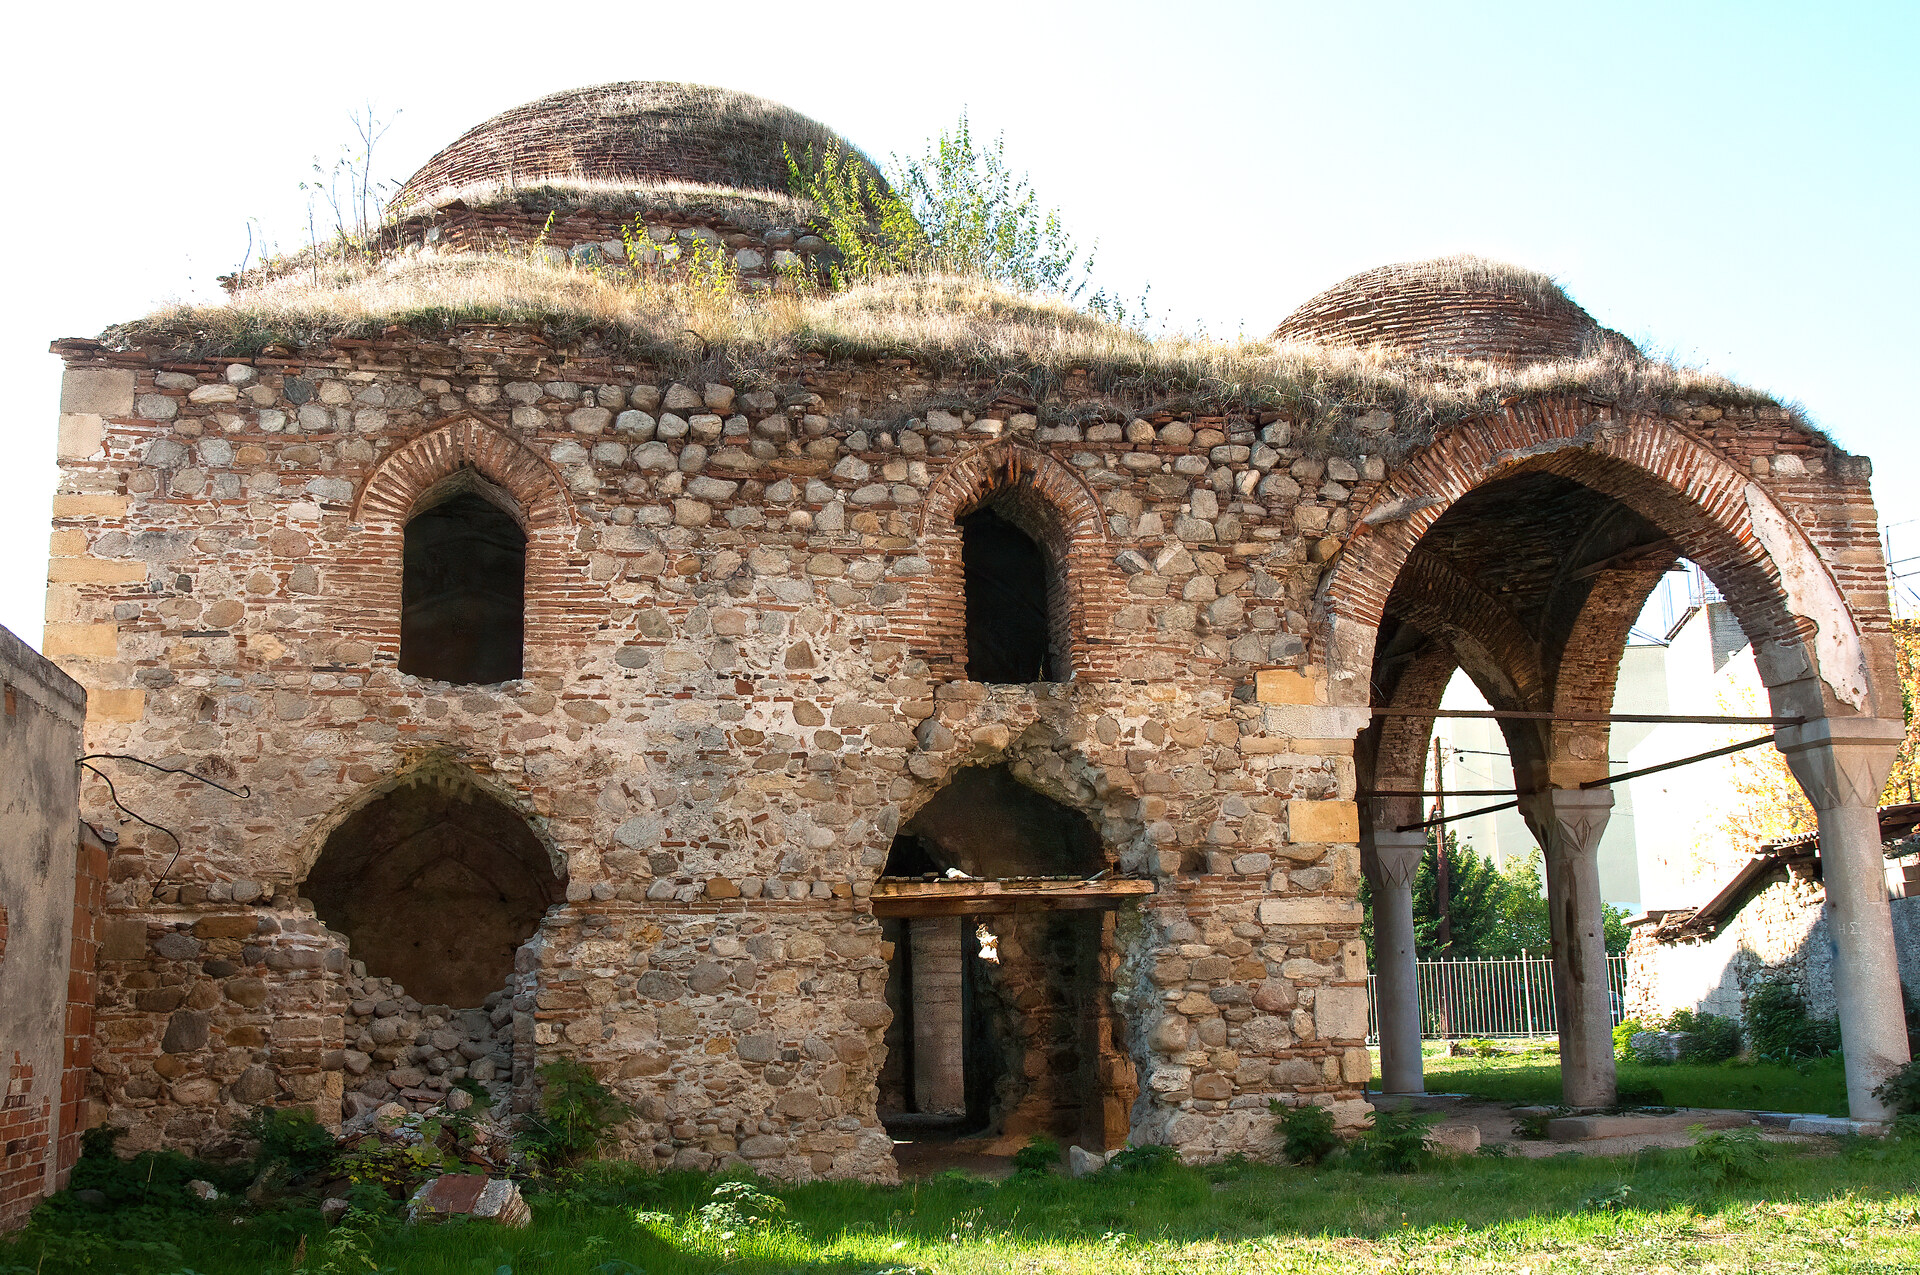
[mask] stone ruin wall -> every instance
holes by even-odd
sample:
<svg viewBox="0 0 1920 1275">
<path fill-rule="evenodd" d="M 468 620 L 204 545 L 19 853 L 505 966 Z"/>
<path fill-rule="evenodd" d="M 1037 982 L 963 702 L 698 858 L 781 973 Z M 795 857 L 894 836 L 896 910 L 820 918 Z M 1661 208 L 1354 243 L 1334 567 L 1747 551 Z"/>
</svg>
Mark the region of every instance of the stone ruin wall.
<svg viewBox="0 0 1920 1275">
<path fill-rule="evenodd" d="M 133 824 L 115 857 L 102 974 L 97 1094 L 131 1146 L 214 1146 L 255 1102 L 309 1102 L 330 1122 L 376 1079 L 427 1102 L 468 1058 L 460 1047 L 413 1055 L 450 1026 L 365 982 L 299 894 L 327 833 L 360 804 L 414 775 L 461 775 L 518 812 L 564 866 L 567 892 L 520 954 L 518 980 L 488 1015 L 522 1107 L 536 1060 L 585 1060 L 637 1106 L 624 1148 L 658 1165 L 749 1163 L 779 1176 L 890 1176 L 890 1143 L 874 1117 L 889 956 L 867 899 L 896 829 L 963 765 L 1009 762 L 1022 782 L 1090 817 L 1117 869 L 1156 881 L 1112 957 L 1135 1140 L 1172 1142 L 1193 1158 L 1272 1153 L 1267 1099 L 1330 1101 L 1343 1125 L 1365 1119 L 1366 1017 L 1350 711 L 1326 709 L 1325 672 L 1305 662 L 1315 585 L 1386 468 L 1381 459 L 1303 456 L 1285 420 L 1162 416 L 1041 426 L 1030 406 L 895 366 L 786 368 L 767 389 L 680 383 L 509 330 L 477 329 L 445 342 L 404 338 L 232 363 L 164 362 L 68 342 L 46 648 L 93 691 L 88 747 L 139 754 L 251 788 L 245 801 L 173 777 L 126 776 L 122 800 L 183 837 L 186 853 Z M 528 513 L 526 677 L 500 686 L 450 686 L 396 673 L 400 523 L 412 497 L 463 460 L 479 460 Z M 956 515 L 1009 463 L 1053 503 L 1069 574 L 1077 680 L 1063 686 L 966 683 Z M 1757 458 L 1798 431 L 1749 419 L 1724 426 Z M 413 1043 L 374 1038 L 382 1000 L 402 1006 Z M 104 818 L 104 792 L 89 786 L 83 807 Z"/>
</svg>

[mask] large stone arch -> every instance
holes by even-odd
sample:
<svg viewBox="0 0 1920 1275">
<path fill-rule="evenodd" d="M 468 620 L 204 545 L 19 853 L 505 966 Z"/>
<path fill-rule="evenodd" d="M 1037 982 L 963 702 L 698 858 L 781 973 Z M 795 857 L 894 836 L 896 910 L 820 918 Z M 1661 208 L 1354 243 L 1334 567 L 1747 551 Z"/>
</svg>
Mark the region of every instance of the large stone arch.
<svg viewBox="0 0 1920 1275">
<path fill-rule="evenodd" d="M 1329 666 L 1331 702 L 1357 705 L 1364 701 L 1375 634 L 1392 588 L 1424 533 L 1464 496 L 1487 482 L 1533 470 L 1558 474 L 1620 501 L 1671 537 L 1680 552 L 1700 565 L 1721 589 L 1751 639 L 1777 712 L 1783 715 L 1889 715 L 1868 644 L 1885 636 L 1864 630 L 1853 606 L 1811 540 L 1765 489 L 1711 449 L 1672 425 L 1637 415 L 1617 416 L 1592 406 L 1533 402 L 1459 423 L 1399 467 L 1371 500 L 1320 587 L 1315 642 Z"/>
<path fill-rule="evenodd" d="M 351 508 L 357 529 L 350 554 L 343 554 L 329 576 L 337 626 L 373 644 L 379 662 L 393 664 L 399 658 L 402 568 L 406 525 L 412 516 L 457 485 L 471 485 L 510 513 L 526 532 L 524 676 L 564 670 L 605 604 L 600 591 L 588 589 L 583 561 L 576 560 L 577 514 L 563 482 L 548 462 L 496 424 L 472 413 L 444 418 L 389 454 L 365 477 Z"/>
</svg>

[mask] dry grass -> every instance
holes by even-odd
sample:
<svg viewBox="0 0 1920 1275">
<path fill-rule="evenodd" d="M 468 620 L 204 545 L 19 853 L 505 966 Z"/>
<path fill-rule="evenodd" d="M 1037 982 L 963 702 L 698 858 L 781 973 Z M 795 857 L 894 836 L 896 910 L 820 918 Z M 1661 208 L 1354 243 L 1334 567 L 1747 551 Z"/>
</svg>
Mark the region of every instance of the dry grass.
<svg viewBox="0 0 1920 1275">
<path fill-rule="evenodd" d="M 1569 392 L 1637 408 L 1701 399 L 1727 408 L 1777 407 L 1773 399 L 1718 377 L 1603 346 L 1587 357 L 1516 369 L 1494 364 L 1397 358 L 1375 349 L 1169 336 L 1153 338 L 1080 312 L 1057 300 L 1013 293 L 971 279 L 899 277 L 831 294 L 754 297 L 697 293 L 678 285 L 634 279 L 622 272 L 551 266 L 517 257 L 462 254 L 337 268 L 316 287 L 307 277 L 287 278 L 241 293 L 227 305 L 172 308 L 104 333 L 111 345 L 161 348 L 189 357 L 245 356 L 273 345 L 305 349 L 337 336 L 371 337 L 392 326 L 434 336 L 472 324 L 528 325 L 557 343 L 574 343 L 656 366 L 664 376 L 724 375 L 746 384 L 767 383 L 804 355 L 856 361 L 902 357 L 928 372 L 976 380 L 984 398 L 1007 391 L 1038 402 L 1049 419 L 1173 410 L 1282 413 L 1305 427 L 1306 445 L 1316 450 L 1390 452 L 1420 445 L 1440 426 L 1516 397 Z M 1354 419 L 1383 409 L 1399 420 L 1391 441 L 1351 430 Z"/>
</svg>

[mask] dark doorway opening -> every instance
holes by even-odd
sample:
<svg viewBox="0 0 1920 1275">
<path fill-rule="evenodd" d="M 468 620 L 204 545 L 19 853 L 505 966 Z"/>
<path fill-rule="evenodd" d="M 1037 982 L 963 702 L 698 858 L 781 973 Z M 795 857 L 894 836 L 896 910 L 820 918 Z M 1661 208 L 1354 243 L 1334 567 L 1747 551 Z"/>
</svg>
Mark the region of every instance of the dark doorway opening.
<svg viewBox="0 0 1920 1275">
<path fill-rule="evenodd" d="M 419 1002 L 459 1008 L 480 1007 L 513 973 L 516 950 L 533 935 L 545 910 L 564 898 L 564 882 L 554 870 L 545 847 L 515 811 L 469 785 L 442 785 L 429 781 L 402 786 L 355 811 L 328 838 L 303 888 L 322 923 L 348 937 L 352 957 L 365 963 L 369 973 L 397 981 Z"/>
<path fill-rule="evenodd" d="M 478 489 L 478 479 L 414 516 L 404 530 L 400 671 L 452 683 L 481 684 L 513 680 L 523 675 L 524 587 L 527 535 L 513 516 Z"/>
<path fill-rule="evenodd" d="M 990 508 L 981 508 L 959 519 L 966 596 L 967 676 L 972 681 L 1008 684 L 1064 681 L 1067 673 L 1067 654 L 1056 633 L 1061 590 L 1057 566 L 1034 538 Z"/>
<path fill-rule="evenodd" d="M 875 901 L 892 955 L 886 997 L 892 1012 L 878 1103 L 904 1172 L 945 1167 L 990 1168 L 968 1157 L 1007 1156 L 1036 1133 L 1097 1150 L 1125 1142 L 1133 1072 L 1117 1040 L 1110 998 L 1116 957 L 1115 912 L 1105 906 L 1056 907 L 1027 899 L 1011 905 L 989 894 L 936 901 L 925 895 Z M 1090 878 L 1107 865 L 1099 833 L 1085 816 L 1026 787 L 1004 766 L 965 769 L 901 828 L 882 874 L 893 881 L 934 880 L 966 892 L 972 883 Z"/>
</svg>

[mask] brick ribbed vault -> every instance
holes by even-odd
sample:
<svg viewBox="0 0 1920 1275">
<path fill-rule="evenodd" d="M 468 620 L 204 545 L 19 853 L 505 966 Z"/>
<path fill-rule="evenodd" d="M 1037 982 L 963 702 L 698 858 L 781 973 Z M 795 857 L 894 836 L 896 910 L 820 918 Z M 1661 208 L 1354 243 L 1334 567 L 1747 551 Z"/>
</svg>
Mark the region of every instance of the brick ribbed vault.
<svg viewBox="0 0 1920 1275">
<path fill-rule="evenodd" d="M 360 532 L 334 569 L 342 587 L 328 590 L 339 612 L 333 617 L 339 630 L 371 641 L 387 664 L 398 660 L 405 525 L 450 481 L 470 472 L 508 500 L 527 534 L 525 597 L 525 676 L 571 667 L 572 654 L 607 607 L 605 591 L 587 578 L 584 561 L 574 553 L 575 511 L 564 487 L 549 464 L 502 428 L 473 414 L 444 418 L 387 456 L 367 477 L 352 507 Z"/>
<path fill-rule="evenodd" d="M 1376 640 L 1417 545 L 1461 499 L 1490 482 L 1531 473 L 1554 474 L 1619 503 L 1671 540 L 1628 555 L 1620 567 L 1630 579 L 1610 580 L 1600 571 L 1579 608 L 1589 614 L 1535 619 L 1559 635 L 1535 656 L 1556 675 L 1566 656 L 1587 672 L 1563 693 L 1568 707 L 1592 705 L 1612 692 L 1598 684 L 1618 660 L 1618 646 L 1663 553 L 1684 555 L 1699 564 L 1717 584 L 1752 640 L 1777 712 L 1814 716 L 1830 711 L 1887 714 L 1875 696 L 1860 619 L 1805 533 L 1764 490 L 1703 444 L 1664 422 L 1636 417 L 1616 419 L 1587 404 L 1533 402 L 1457 424 L 1398 469 L 1371 501 L 1357 530 L 1322 584 L 1316 645 L 1331 667 L 1333 701 L 1351 704 L 1378 702 L 1371 685 Z"/>
</svg>

